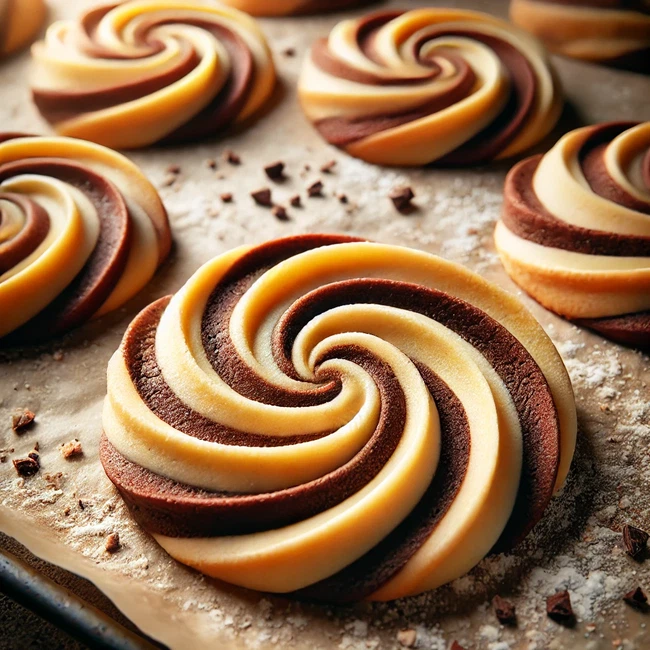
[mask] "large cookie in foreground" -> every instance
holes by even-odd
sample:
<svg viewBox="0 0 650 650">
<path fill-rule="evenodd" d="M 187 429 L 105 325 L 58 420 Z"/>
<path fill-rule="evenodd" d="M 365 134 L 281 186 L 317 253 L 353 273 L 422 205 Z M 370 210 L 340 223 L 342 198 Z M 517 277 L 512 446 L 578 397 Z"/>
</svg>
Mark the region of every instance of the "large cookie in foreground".
<svg viewBox="0 0 650 650">
<path fill-rule="evenodd" d="M 435 163 L 443 165 L 478 164 L 515 155 L 531 147 L 549 133 L 559 118 L 563 103 L 562 93 L 543 46 L 529 35 L 510 24 L 486 14 L 456 9 L 420 9 L 406 12 L 382 12 L 339 23 L 326 38 L 315 43 L 304 64 L 299 83 L 299 96 L 305 113 L 324 139 L 354 156 L 376 164 L 413 166 Z"/>
<path fill-rule="evenodd" d="M 208 137 L 240 124 L 263 108 L 274 90 L 275 70 L 265 36 L 250 16 L 217 2 L 183 1 L 130 0 L 119 4 L 103 5 L 83 13 L 77 21 L 59 21 L 48 28 L 45 40 L 33 45 L 34 72 L 32 78 L 33 98 L 40 112 L 59 134 L 87 139 L 113 148 L 138 148 L 161 142 L 180 142 Z"/>
<path fill-rule="evenodd" d="M 171 236 L 166 211 L 155 189 L 138 167 L 121 155 L 106 148 L 85 141 L 56 137 L 32 137 L 0 132 L 0 338 L 7 337 L 3 342 L 28 342 L 58 335 L 91 319 L 118 308 L 143 288 L 170 252 Z"/>
<path fill-rule="evenodd" d="M 650 351 L 650 121 L 642 124 L 624 123 L 609 123 L 577 129 L 564 136 L 547 154 L 522 161 L 511 170 L 506 180 L 504 208 L 495 232 L 495 242 L 505 268 L 514 280 L 535 299 L 550 310 L 619 342 Z"/>
<path fill-rule="evenodd" d="M 207 574 L 241 586 L 323 600 L 391 599 L 432 589 L 467 572 L 492 550 L 510 549 L 530 531 L 567 475 L 575 446 L 576 414 L 570 382 L 558 353 L 537 322 L 514 297 L 462 267 L 424 252 L 330 235 L 305 235 L 232 250 L 203 265 L 176 295 L 154 302 L 134 320 L 109 365 L 100 454 L 102 463 L 138 522 L 175 558 Z"/>
<path fill-rule="evenodd" d="M 513 22 L 541 39 L 550 50 L 559 54 L 588 61 L 650 74 L 650 5 L 642 0 L 511 0 L 510 15 Z"/>
</svg>

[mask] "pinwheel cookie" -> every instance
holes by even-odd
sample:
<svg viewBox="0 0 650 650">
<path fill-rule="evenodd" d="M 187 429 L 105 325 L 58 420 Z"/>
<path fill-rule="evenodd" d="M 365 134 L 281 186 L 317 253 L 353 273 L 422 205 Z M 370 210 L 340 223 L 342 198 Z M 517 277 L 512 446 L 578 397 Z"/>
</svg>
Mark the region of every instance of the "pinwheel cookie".
<svg viewBox="0 0 650 650">
<path fill-rule="evenodd" d="M 44 23 L 47 11 L 44 0 L 0 0 L 0 58 L 11 54 L 25 47 L 34 39 Z"/>
<path fill-rule="evenodd" d="M 642 124 L 610 123 L 582 128 L 565 135 L 547 154 L 527 159 L 516 165 L 507 176 L 503 214 L 495 233 L 496 245 L 506 270 L 516 282 L 542 305 L 563 316 L 600 332 L 616 341 L 650 349 L 650 121 Z"/>
<path fill-rule="evenodd" d="M 306 235 L 233 250 L 205 264 L 176 295 L 154 302 L 134 320 L 109 365 L 100 454 L 104 468 L 136 518 L 173 557 L 209 575 L 244 587 L 325 600 L 392 599 L 437 587 L 467 572 L 493 549 L 510 549 L 530 531 L 567 475 L 575 446 L 576 418 L 572 391 L 564 366 L 548 337 L 517 299 L 460 266 L 422 252 L 330 235 Z"/>
<path fill-rule="evenodd" d="M 370 0 L 248 0 L 224 0 L 226 4 L 255 16 L 279 16 L 299 14 L 311 14 L 320 12 L 341 10 L 364 4 L 368 4 Z"/>
<path fill-rule="evenodd" d="M 307 116 L 325 139 L 352 155 L 373 163 L 390 165 L 459 164 L 477 164 L 518 154 L 535 144 L 551 130 L 559 118 L 563 103 L 561 91 L 544 49 L 535 39 L 504 21 L 481 13 L 451 9 L 421 9 L 405 12 L 385 12 L 339 23 L 327 38 L 316 42 L 305 62 L 299 82 L 300 100 Z"/>
<path fill-rule="evenodd" d="M 566 56 L 643 72 L 650 73 L 650 5 L 644 0 L 512 0 L 510 10 L 511 20 L 539 38 L 553 51 Z"/>
<path fill-rule="evenodd" d="M 83 13 L 77 22 L 57 22 L 48 29 L 45 40 L 33 46 L 34 72 L 32 81 L 33 97 L 38 108 L 59 134 L 87 139 L 114 148 L 138 148 L 161 141 L 170 142 L 186 141 L 209 136 L 242 122 L 260 110 L 272 94 L 275 82 L 274 66 L 265 38 L 253 19 L 216 1 L 132 0 L 117 4 L 104 5 Z"/>
<path fill-rule="evenodd" d="M 90 319 L 116 309 L 133 296 L 147 283 L 170 250 L 171 240 L 166 212 L 154 188 L 137 167 L 124 157 L 104 147 L 78 140 L 56 137 L 25 137 L 14 134 L 0 134 L 0 336 L 22 342 L 59 334 Z"/>
</svg>

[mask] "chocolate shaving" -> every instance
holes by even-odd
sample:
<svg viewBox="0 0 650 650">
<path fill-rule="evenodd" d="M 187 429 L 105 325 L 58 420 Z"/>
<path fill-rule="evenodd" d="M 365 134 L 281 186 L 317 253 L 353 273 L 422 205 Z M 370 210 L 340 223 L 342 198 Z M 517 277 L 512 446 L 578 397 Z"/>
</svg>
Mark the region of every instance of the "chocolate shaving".
<svg viewBox="0 0 650 650">
<path fill-rule="evenodd" d="M 121 547 L 119 535 L 117 532 L 113 532 L 108 536 L 106 540 L 105 547 L 106 552 L 112 554 L 118 551 Z"/>
<path fill-rule="evenodd" d="M 451 647 L 450 645 L 450 650 L 466 650 L 463 645 L 462 647 L 457 641 L 453 641 Z"/>
<path fill-rule="evenodd" d="M 229 192 L 225 192 L 220 195 L 220 199 L 225 203 L 231 203 L 233 200 L 233 194 Z"/>
<path fill-rule="evenodd" d="M 279 182 L 285 179 L 284 171 L 285 165 L 283 161 L 277 161 L 264 167 L 264 170 L 268 178 L 273 181 Z"/>
<path fill-rule="evenodd" d="M 288 57 L 294 57 L 296 54 L 296 49 L 293 47 L 288 47 L 284 49 L 283 49 L 281 53 L 285 56 Z"/>
<path fill-rule="evenodd" d="M 63 444 L 60 449 L 62 455 L 64 459 L 68 459 L 76 457 L 83 455 L 82 447 L 80 442 L 77 438 Z"/>
<path fill-rule="evenodd" d="M 495 594 L 492 603 L 497 619 L 503 624 L 513 625 L 516 621 L 515 606 L 510 602 Z"/>
<path fill-rule="evenodd" d="M 346 194 L 342 193 L 338 195 L 338 199 L 341 204 L 348 204 L 349 200 Z"/>
<path fill-rule="evenodd" d="M 241 165 L 241 160 L 240 156 L 235 153 L 234 151 L 230 150 L 226 150 L 223 154 L 223 159 L 232 165 Z"/>
<path fill-rule="evenodd" d="M 300 195 L 293 195 L 289 200 L 290 203 L 292 207 L 301 207 L 301 199 Z"/>
<path fill-rule="evenodd" d="M 12 427 L 13 431 L 17 433 L 21 433 L 25 430 L 32 424 L 35 419 L 35 414 L 31 411 L 27 409 L 23 409 L 22 411 L 17 412 L 12 415 Z"/>
<path fill-rule="evenodd" d="M 324 173 L 330 174 L 332 173 L 335 166 L 336 166 L 337 162 L 336 160 L 330 160 L 324 164 L 320 167 L 320 171 Z"/>
<path fill-rule="evenodd" d="M 645 531 L 630 525 L 625 525 L 623 528 L 623 540 L 626 551 L 631 557 L 637 560 L 642 558 L 646 549 L 649 536 Z"/>
<path fill-rule="evenodd" d="M 13 459 L 13 463 L 14 467 L 19 476 L 24 477 L 30 477 L 36 474 L 40 468 L 40 464 L 37 458 L 28 457 L 26 458 Z"/>
<path fill-rule="evenodd" d="M 637 586 L 636 588 L 630 591 L 623 596 L 623 600 L 628 604 L 638 609 L 644 610 L 648 610 L 648 598 L 646 594 L 640 586 Z"/>
<path fill-rule="evenodd" d="M 289 219 L 286 208 L 280 205 L 275 205 L 272 210 L 272 215 L 281 221 L 288 221 Z"/>
<path fill-rule="evenodd" d="M 547 615 L 552 619 L 559 623 L 570 624 L 574 621 L 574 615 L 568 591 L 565 590 L 548 597 L 546 603 Z"/>
<path fill-rule="evenodd" d="M 307 187 L 307 192 L 309 197 L 318 197 L 322 196 L 323 187 L 324 187 L 322 181 L 318 180 Z"/>
<path fill-rule="evenodd" d="M 413 191 L 410 187 L 399 187 L 392 189 L 388 196 L 398 211 L 403 214 L 409 214 L 414 208 L 412 201 L 415 195 Z"/>
<path fill-rule="evenodd" d="M 214 159 L 207 159 L 205 163 L 208 168 L 214 171 L 218 168 L 218 164 L 216 160 Z"/>
<path fill-rule="evenodd" d="M 273 205 L 271 191 L 269 188 L 264 188 L 253 192 L 252 191 L 250 195 L 257 204 L 264 207 L 270 207 Z"/>
</svg>

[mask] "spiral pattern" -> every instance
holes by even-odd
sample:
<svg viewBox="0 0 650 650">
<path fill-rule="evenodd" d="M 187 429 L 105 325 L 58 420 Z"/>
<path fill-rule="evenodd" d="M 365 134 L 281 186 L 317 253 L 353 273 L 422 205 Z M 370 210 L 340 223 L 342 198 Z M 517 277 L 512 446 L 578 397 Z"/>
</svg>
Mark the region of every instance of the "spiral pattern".
<svg viewBox="0 0 650 650">
<path fill-rule="evenodd" d="M 32 82 L 33 98 L 41 114 L 52 124 L 59 134 L 87 139 L 114 148 L 138 148 L 158 142 L 177 142 L 197 139 L 212 135 L 242 122 L 260 110 L 274 91 L 275 71 L 265 38 L 252 18 L 213 0 L 132 0 L 117 4 L 105 5 L 84 13 L 77 22 L 61 21 L 48 28 L 45 40 L 32 47 L 35 69 Z"/>
<path fill-rule="evenodd" d="M 559 355 L 538 324 L 515 298 L 459 266 L 426 253 L 331 235 L 306 235 L 233 250 L 202 266 L 177 294 L 152 304 L 135 319 L 110 363 L 100 456 L 105 469 L 137 519 L 173 557 L 207 574 L 249 588 L 326 600 L 391 599 L 436 587 L 468 571 L 492 549 L 507 549 L 521 540 L 541 516 L 553 492 L 566 478 L 575 445 L 576 419 L 571 386 Z"/>
<path fill-rule="evenodd" d="M 44 0 L 0 0 L 0 58 L 10 55 L 28 45 L 35 37 L 45 21 L 47 11 Z"/>
<path fill-rule="evenodd" d="M 29 341 L 59 334 L 92 318 L 116 309 L 138 292 L 151 278 L 170 250 L 171 239 L 166 212 L 155 189 L 137 167 L 124 157 L 103 147 L 82 141 L 57 137 L 31 137 L 5 133 L 0 135 L 0 315 L 0 338 L 10 334 L 9 340 Z"/>
<path fill-rule="evenodd" d="M 510 10 L 512 21 L 541 39 L 549 49 L 562 55 L 650 74 L 650 4 L 645 0 L 512 0 Z"/>
<path fill-rule="evenodd" d="M 266 0 L 222 0 L 228 5 L 255 16 L 281 16 L 301 14 L 310 14 L 348 9 L 363 4 L 367 4 L 372 0 L 274 0 L 270 2 Z"/>
<path fill-rule="evenodd" d="M 516 282 L 541 304 L 559 314 L 594 329 L 615 340 L 650 349 L 650 121 L 642 124 L 610 123 L 582 128 L 568 133 L 546 154 L 522 161 L 511 170 L 506 180 L 504 210 L 495 232 L 495 242 L 506 270 Z"/>
<path fill-rule="evenodd" d="M 523 32 L 500 20 L 481 13 L 449 9 L 423 9 L 406 12 L 385 12 L 339 23 L 327 38 L 316 42 L 304 65 L 299 84 L 300 100 L 307 116 L 326 140 L 353 155 L 373 163 L 390 165 L 457 164 L 476 164 L 517 154 L 533 145 L 551 130 L 559 118 L 563 102 L 557 80 L 541 45 Z"/>
</svg>

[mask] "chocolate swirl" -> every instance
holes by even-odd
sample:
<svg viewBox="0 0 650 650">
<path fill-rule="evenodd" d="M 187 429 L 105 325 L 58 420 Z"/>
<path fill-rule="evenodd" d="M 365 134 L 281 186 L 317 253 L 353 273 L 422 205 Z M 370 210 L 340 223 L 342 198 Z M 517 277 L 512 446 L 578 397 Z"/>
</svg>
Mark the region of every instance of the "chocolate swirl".
<svg viewBox="0 0 650 650">
<path fill-rule="evenodd" d="M 516 282 L 534 298 L 550 310 L 600 332 L 617 341 L 650 350 L 650 121 L 642 124 L 610 123 L 581 128 L 566 134 L 546 155 L 532 157 L 517 164 L 507 176 L 503 214 L 495 233 L 495 242 L 506 270 Z"/>
<path fill-rule="evenodd" d="M 124 157 L 106 148 L 82 141 L 56 137 L 33 137 L 0 133 L 0 315 L 0 336 L 21 342 L 57 335 L 90 319 L 117 308 L 133 296 L 147 283 L 170 250 L 171 239 L 166 212 L 154 188 L 138 168 Z"/>
<path fill-rule="evenodd" d="M 47 12 L 44 0 L 0 0 L 0 58 L 10 55 L 25 47 L 34 39 L 44 23 Z"/>
<path fill-rule="evenodd" d="M 515 298 L 461 267 L 423 252 L 328 235 L 306 235 L 233 250 L 204 265 L 175 296 L 154 302 L 133 321 L 109 366 L 100 455 L 104 468 L 136 518 L 173 557 L 207 574 L 249 588 L 327 600 L 390 599 L 434 588 L 465 573 L 492 549 L 507 549 L 527 535 L 568 473 L 575 443 L 576 419 L 571 386 L 559 356 L 539 325 Z"/>
<path fill-rule="evenodd" d="M 316 42 L 304 65 L 299 84 L 299 94 L 305 113 L 326 140 L 353 155 L 373 163 L 393 165 L 456 164 L 476 164 L 517 154 L 535 144 L 553 128 L 560 114 L 563 101 L 556 77 L 541 45 L 519 30 L 500 20 L 481 13 L 448 9 L 422 9 L 405 12 L 385 12 L 339 23 L 327 38 Z"/>
<path fill-rule="evenodd" d="M 262 108 L 275 87 L 275 70 L 265 38 L 255 22 L 249 16 L 216 2 L 136 0 L 94 8 L 81 15 L 77 22 L 59 21 L 48 29 L 45 40 L 32 46 L 35 69 L 32 81 L 33 98 L 41 114 L 52 124 L 59 134 L 83 138 L 114 148 L 138 148 L 158 142 L 179 142 L 210 136 L 244 121 Z"/>
<path fill-rule="evenodd" d="M 550 50 L 565 56 L 650 74 L 650 6 L 646 0 L 512 0 L 510 7 L 511 20 L 542 40 Z"/>
<path fill-rule="evenodd" d="M 373 0 L 274 0 L 270 2 L 266 0 L 224 0 L 225 4 L 255 16 L 279 16 L 309 14 L 342 10 L 358 6 L 362 4 L 368 4 Z"/>
</svg>

